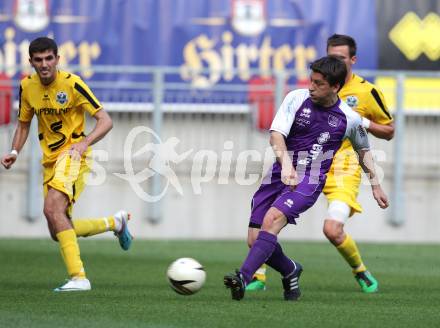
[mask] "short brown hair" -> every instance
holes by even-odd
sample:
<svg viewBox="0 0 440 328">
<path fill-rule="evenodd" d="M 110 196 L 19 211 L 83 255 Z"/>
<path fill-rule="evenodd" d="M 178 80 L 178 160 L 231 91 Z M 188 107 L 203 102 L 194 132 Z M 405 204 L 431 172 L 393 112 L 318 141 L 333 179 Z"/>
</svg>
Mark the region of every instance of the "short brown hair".
<svg viewBox="0 0 440 328">
<path fill-rule="evenodd" d="M 338 34 L 334 34 L 328 38 L 327 41 L 327 51 L 329 47 L 341 46 L 345 45 L 349 47 L 349 53 L 350 57 L 352 57 L 356 55 L 357 50 L 357 46 L 355 40 L 351 37 L 347 35 Z"/>
<path fill-rule="evenodd" d="M 324 78 L 329 84 L 330 86 L 334 86 L 339 83 L 339 89 L 338 91 L 342 88 L 345 83 L 347 72 L 347 68 L 345 63 L 337 57 L 330 55 L 331 56 L 326 56 L 316 60 L 310 64 L 310 69 L 314 72 L 322 74 Z"/>
<path fill-rule="evenodd" d="M 58 54 L 58 48 L 56 43 L 53 39 L 46 37 L 40 37 L 35 39 L 30 43 L 29 48 L 29 55 L 31 59 L 34 53 L 43 52 L 47 50 L 52 50 L 55 56 L 59 55 Z"/>
</svg>

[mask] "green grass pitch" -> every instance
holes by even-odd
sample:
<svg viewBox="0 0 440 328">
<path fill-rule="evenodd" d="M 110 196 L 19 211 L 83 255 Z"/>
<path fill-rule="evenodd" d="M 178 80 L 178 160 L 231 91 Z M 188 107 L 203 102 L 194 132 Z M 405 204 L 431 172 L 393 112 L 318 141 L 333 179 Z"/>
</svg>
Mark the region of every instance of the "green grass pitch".
<svg viewBox="0 0 440 328">
<path fill-rule="evenodd" d="M 151 241 L 135 240 L 132 249 L 127 252 L 121 251 L 116 240 L 84 239 L 80 241 L 82 256 L 93 289 L 89 292 L 56 294 L 51 290 L 64 281 L 65 275 L 57 244 L 48 240 L 18 240 L 0 239 L 0 327 L 267 327 L 440 327 L 440 245 L 385 245 L 359 244 L 369 268 L 380 282 L 380 293 L 367 295 L 361 293 L 350 271 L 333 247 L 326 243 L 292 242 L 281 242 L 287 254 L 302 263 L 304 270 L 300 283 L 303 294 L 299 302 L 285 302 L 282 298 L 282 286 L 277 272 L 269 271 L 268 291 L 248 293 L 241 302 L 232 301 L 222 282 L 223 275 L 239 266 L 247 251 L 245 242 L 232 241 Z M 165 277 L 166 269 L 171 262 L 180 257 L 193 257 L 203 264 L 207 272 L 207 282 L 198 294 L 191 296 L 179 296 L 169 287 Z"/>
</svg>

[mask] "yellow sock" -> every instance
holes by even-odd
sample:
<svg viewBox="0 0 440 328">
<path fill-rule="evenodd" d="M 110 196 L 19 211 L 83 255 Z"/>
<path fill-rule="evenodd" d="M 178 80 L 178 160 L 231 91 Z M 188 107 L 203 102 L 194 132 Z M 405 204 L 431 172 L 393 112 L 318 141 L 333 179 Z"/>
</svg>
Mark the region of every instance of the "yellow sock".
<svg viewBox="0 0 440 328">
<path fill-rule="evenodd" d="M 96 219 L 76 219 L 72 221 L 74 228 L 75 232 L 77 236 L 86 237 L 98 234 L 109 231 L 113 231 L 115 227 L 115 222 L 113 216 L 107 217 Z"/>
<path fill-rule="evenodd" d="M 266 280 L 266 272 L 267 266 L 268 265 L 264 264 L 255 272 L 254 277 L 255 278 L 260 281 L 265 282 Z"/>
<path fill-rule="evenodd" d="M 70 277 L 85 277 L 85 273 L 84 269 L 83 264 L 80 257 L 80 251 L 75 231 L 73 229 L 69 229 L 56 234 L 60 247 L 61 254 L 66 266 L 68 273 Z"/>
<path fill-rule="evenodd" d="M 352 267 L 354 273 L 360 272 L 366 270 L 366 268 L 362 261 L 359 251 L 355 242 L 350 235 L 346 234 L 346 237 L 342 244 L 336 247 L 339 252 L 344 258 L 348 264 Z"/>
</svg>

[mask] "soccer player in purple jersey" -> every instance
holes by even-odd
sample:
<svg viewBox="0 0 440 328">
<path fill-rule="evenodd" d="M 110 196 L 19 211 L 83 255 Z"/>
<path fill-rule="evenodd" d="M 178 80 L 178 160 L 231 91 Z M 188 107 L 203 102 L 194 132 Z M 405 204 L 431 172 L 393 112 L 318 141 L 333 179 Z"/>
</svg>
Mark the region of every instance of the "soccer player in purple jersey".
<svg viewBox="0 0 440 328">
<path fill-rule="evenodd" d="M 232 299 L 241 300 L 244 296 L 246 284 L 250 283 L 256 270 L 264 263 L 281 273 L 285 300 L 296 300 L 300 297 L 299 279 L 303 269 L 301 265 L 286 256 L 277 240 L 277 235 L 288 223 L 295 224 L 298 217 L 315 203 L 325 184 L 326 174 L 331 166 L 334 155 L 346 138 L 350 140 L 359 157 L 360 164 L 370 180 L 373 196 L 381 208 L 386 208 L 388 204 L 387 197 L 382 189 L 375 173 L 373 160 L 370 152 L 367 134 L 362 124 L 362 117 L 338 98 L 338 92 L 344 84 L 347 71 L 346 65 L 335 56 L 327 56 L 313 62 L 310 66 L 312 72 L 310 77 L 311 83 L 309 90 L 301 89 L 290 92 L 285 98 L 272 123 L 270 142 L 277 159 L 272 168 L 253 198 L 248 236 L 249 252 L 240 269 L 224 277 L 224 285 L 231 290 Z M 255 228 L 260 230 L 255 239 Z"/>
<path fill-rule="evenodd" d="M 343 228 L 354 214 L 362 212 L 362 207 L 357 198 L 361 181 L 361 169 L 358 163 L 357 155 L 353 149 L 349 140 L 345 140 L 336 154 L 331 167 L 327 175 L 325 186 L 322 191 L 328 201 L 328 210 L 324 218 L 323 231 L 326 237 L 342 256 L 347 264 L 351 267 L 354 277 L 364 293 L 374 293 L 378 291 L 379 282 L 367 268 L 355 241 Z M 357 48 L 356 41 L 348 35 L 334 34 L 327 39 L 327 54 L 336 56 L 346 63 L 347 69 L 347 74 L 344 85 L 338 93 L 339 97 L 344 101 L 354 110 L 362 116 L 362 124 L 365 129 L 379 139 L 391 140 L 394 135 L 394 126 L 393 119 L 389 111 L 383 94 L 377 87 L 359 76 L 353 73 L 352 67 L 357 61 Z M 247 285 L 246 291 L 266 290 L 266 264 L 257 270 L 251 283 Z M 254 234 L 259 233 L 256 228 Z"/>
</svg>

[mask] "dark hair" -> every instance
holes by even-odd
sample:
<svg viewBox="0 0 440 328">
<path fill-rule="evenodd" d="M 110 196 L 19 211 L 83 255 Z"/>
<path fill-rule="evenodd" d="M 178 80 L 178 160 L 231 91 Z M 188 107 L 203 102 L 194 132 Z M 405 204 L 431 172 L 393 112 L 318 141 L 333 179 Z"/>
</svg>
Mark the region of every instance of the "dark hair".
<svg viewBox="0 0 440 328">
<path fill-rule="evenodd" d="M 30 43 L 29 48 L 29 55 L 31 59 L 34 53 L 43 52 L 51 49 L 56 57 L 58 54 L 58 48 L 56 43 L 53 39 L 46 37 L 40 37 L 35 39 Z"/>
<path fill-rule="evenodd" d="M 336 56 L 329 55 L 331 56 L 326 56 L 314 61 L 310 65 L 310 69 L 314 72 L 321 73 L 326 81 L 332 86 L 339 84 L 340 87 L 338 91 L 342 88 L 345 83 L 347 72 L 347 68 L 345 63 Z"/>
<path fill-rule="evenodd" d="M 356 55 L 357 50 L 357 46 L 355 40 L 351 37 L 347 35 L 338 34 L 334 34 L 328 38 L 327 41 L 327 51 L 329 47 L 342 46 L 348 46 L 349 50 L 349 54 L 351 58 L 352 57 Z"/>
</svg>

